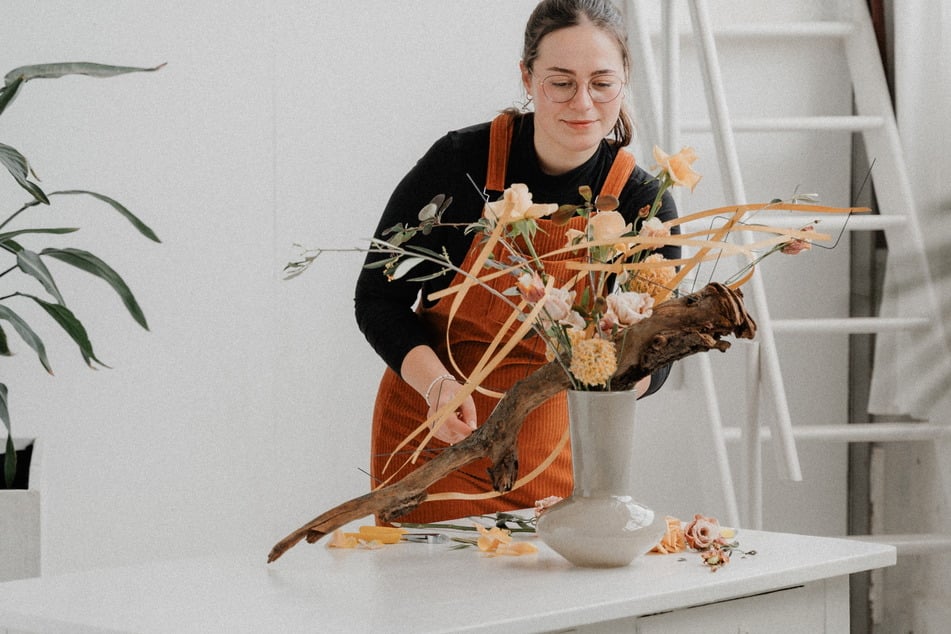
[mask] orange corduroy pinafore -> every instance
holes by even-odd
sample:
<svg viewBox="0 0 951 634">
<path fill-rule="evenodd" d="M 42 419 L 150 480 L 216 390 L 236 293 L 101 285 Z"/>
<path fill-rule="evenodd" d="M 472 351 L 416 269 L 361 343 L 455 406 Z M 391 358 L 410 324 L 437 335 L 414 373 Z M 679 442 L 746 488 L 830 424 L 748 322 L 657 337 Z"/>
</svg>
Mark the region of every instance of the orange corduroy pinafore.
<svg viewBox="0 0 951 634">
<path fill-rule="evenodd" d="M 400 443 L 427 418 L 428 407 L 423 398 L 388 367 L 381 381 L 374 409 L 371 445 L 371 474 L 374 486 L 389 478 L 394 482 L 438 454 L 446 445 L 434 437 L 414 464 L 405 464 L 417 444 L 414 440 L 390 460 L 391 455 Z M 475 285 L 470 291 L 449 324 L 449 311 L 454 297 L 443 297 L 431 308 L 420 311 L 420 316 L 433 334 L 432 347 L 450 371 L 456 372 L 448 360 L 447 347 L 451 347 L 453 358 L 463 373 L 469 374 L 512 311 L 510 306 L 484 288 Z M 567 445 L 541 475 L 504 496 L 478 500 L 442 500 L 424 503 L 398 520 L 405 522 L 432 522 L 513 509 L 531 508 L 537 500 L 553 495 L 567 497 L 572 491 L 571 448 Z M 566 398 L 563 392 L 541 405 L 526 418 L 518 438 L 519 478 L 529 473 L 549 456 L 565 433 L 568 424 Z M 521 341 L 482 383 L 484 387 L 501 393 L 546 362 L 544 344 L 539 337 L 530 337 Z M 492 122 L 486 190 L 503 191 L 512 131 L 512 119 L 503 113 Z M 483 493 L 491 490 L 488 474 L 489 460 L 483 459 L 465 466 L 431 486 L 429 492 Z M 569 225 L 559 227 L 544 219 L 539 220 L 540 229 L 534 240 L 536 253 L 543 254 L 565 246 L 567 228 L 583 229 L 583 218 L 575 217 Z M 634 167 L 634 156 L 620 149 L 600 193 L 618 197 Z M 546 259 L 545 271 L 563 284 L 574 274 L 565 269 L 566 259 Z M 474 391 L 473 395 L 480 423 L 486 419 L 498 401 L 494 398 Z M 461 268 L 469 270 L 481 249 L 480 236 L 475 236 Z M 500 277 L 491 282 L 501 291 L 512 286 L 512 278 Z M 453 284 L 463 281 L 458 273 Z"/>
</svg>

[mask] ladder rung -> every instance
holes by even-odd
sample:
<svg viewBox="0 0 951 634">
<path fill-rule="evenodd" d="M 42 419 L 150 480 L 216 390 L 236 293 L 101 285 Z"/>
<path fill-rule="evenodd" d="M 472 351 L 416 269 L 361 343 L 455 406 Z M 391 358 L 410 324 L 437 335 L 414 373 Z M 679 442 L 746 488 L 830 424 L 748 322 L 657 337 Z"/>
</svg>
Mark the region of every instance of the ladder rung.
<svg viewBox="0 0 951 634">
<path fill-rule="evenodd" d="M 924 317 L 900 318 L 855 317 L 851 318 L 780 319 L 772 320 L 772 326 L 775 333 L 842 333 L 861 334 L 913 330 L 925 330 L 931 325 L 931 321 Z"/>
<path fill-rule="evenodd" d="M 917 422 L 903 422 L 887 423 L 886 422 L 863 424 L 794 425 L 792 431 L 795 439 L 806 441 L 871 442 L 900 442 L 929 441 L 951 437 L 951 426 L 947 425 Z M 738 427 L 725 427 L 723 431 L 725 440 L 734 442 L 741 440 L 742 430 Z M 771 439 L 771 428 L 763 426 L 760 430 L 761 438 L 766 441 Z"/>
<path fill-rule="evenodd" d="M 833 116 L 774 117 L 770 118 L 734 118 L 729 121 L 734 132 L 770 132 L 793 131 L 845 131 L 856 132 L 881 128 L 884 123 L 883 117 L 871 116 L 838 115 Z M 713 128 L 708 120 L 685 120 L 682 126 L 683 130 L 691 132 L 709 132 Z"/>
<path fill-rule="evenodd" d="M 799 212 L 788 212 L 782 215 L 782 210 L 775 211 L 772 207 L 769 211 L 750 212 L 742 221 L 746 224 L 754 224 L 781 228 L 800 229 L 808 225 L 813 225 L 817 231 L 832 236 L 838 236 L 843 230 L 848 232 L 863 231 L 880 231 L 907 226 L 908 222 L 907 218 L 901 215 L 893 214 L 888 215 L 861 213 L 855 213 L 850 216 L 846 214 L 824 214 L 812 216 Z M 680 229 L 685 232 L 697 232 L 709 230 L 713 223 L 709 219 L 684 223 Z M 827 244 L 822 241 L 816 244 Z"/>
<path fill-rule="evenodd" d="M 826 234 L 835 235 L 844 228 L 847 231 L 867 231 L 882 230 L 907 226 L 909 220 L 903 215 L 889 215 L 862 213 L 834 215 L 824 214 L 818 217 L 805 215 L 801 212 L 789 212 L 783 213 L 782 208 L 775 211 L 771 209 L 748 216 L 743 222 L 769 226 L 799 229 L 806 225 L 815 223 L 816 229 Z"/>
<path fill-rule="evenodd" d="M 714 37 L 723 39 L 788 38 L 813 38 L 824 37 L 839 38 L 851 35 L 855 27 L 851 22 L 843 21 L 815 21 L 809 22 L 775 23 L 757 23 L 736 24 L 714 28 Z"/>
<path fill-rule="evenodd" d="M 859 535 L 845 537 L 848 539 L 885 544 L 895 546 L 899 556 L 906 555 L 919 555 L 940 552 L 951 552 L 951 535 L 941 534 L 877 534 L 875 535 Z"/>
<path fill-rule="evenodd" d="M 806 21 L 802 22 L 778 23 L 751 23 L 717 26 L 712 29 L 714 38 L 722 40 L 783 39 L 806 38 L 843 38 L 852 34 L 854 26 L 851 22 L 843 21 Z M 680 32 L 681 40 L 688 42 L 694 41 L 695 35 L 691 29 L 685 29 Z M 659 32 L 652 32 L 652 37 L 659 39 L 663 34 Z"/>
</svg>

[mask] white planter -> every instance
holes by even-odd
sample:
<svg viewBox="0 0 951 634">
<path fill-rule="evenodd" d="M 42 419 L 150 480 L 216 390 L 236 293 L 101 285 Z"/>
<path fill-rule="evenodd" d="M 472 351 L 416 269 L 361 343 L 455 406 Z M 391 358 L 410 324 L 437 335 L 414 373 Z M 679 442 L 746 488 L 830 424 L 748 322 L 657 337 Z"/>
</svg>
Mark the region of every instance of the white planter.
<svg viewBox="0 0 951 634">
<path fill-rule="evenodd" d="M 39 576 L 41 571 L 41 513 L 40 478 L 41 447 L 37 439 L 15 439 L 13 444 L 18 451 L 32 444 L 33 448 L 27 489 L 0 490 L 0 582 L 5 581 Z"/>
</svg>

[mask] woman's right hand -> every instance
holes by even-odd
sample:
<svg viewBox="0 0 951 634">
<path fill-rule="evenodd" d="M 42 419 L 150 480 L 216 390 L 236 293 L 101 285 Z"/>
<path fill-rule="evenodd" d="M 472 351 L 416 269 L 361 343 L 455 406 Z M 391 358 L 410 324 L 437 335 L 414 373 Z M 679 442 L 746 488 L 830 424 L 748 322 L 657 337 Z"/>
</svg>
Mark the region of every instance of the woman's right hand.
<svg viewBox="0 0 951 634">
<path fill-rule="evenodd" d="M 431 425 L 435 427 L 434 436 L 447 444 L 452 445 L 462 441 L 477 429 L 477 419 L 474 401 L 471 394 L 452 412 Z M 462 388 L 459 382 L 449 377 L 445 377 L 438 380 L 430 391 L 428 401 L 429 405 L 428 417 L 432 417 L 437 411 L 451 401 Z"/>
</svg>

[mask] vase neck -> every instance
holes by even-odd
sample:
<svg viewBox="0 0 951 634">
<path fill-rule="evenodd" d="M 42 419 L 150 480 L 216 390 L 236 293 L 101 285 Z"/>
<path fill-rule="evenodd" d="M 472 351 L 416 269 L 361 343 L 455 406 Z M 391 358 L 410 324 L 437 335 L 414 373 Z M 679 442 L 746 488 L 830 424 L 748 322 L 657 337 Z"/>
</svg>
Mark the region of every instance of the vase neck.
<svg viewBox="0 0 951 634">
<path fill-rule="evenodd" d="M 635 391 L 615 392 L 595 392 L 569 391 L 568 398 L 574 482 L 574 495 L 631 495 L 634 489 L 634 441 L 636 402 Z"/>
</svg>

